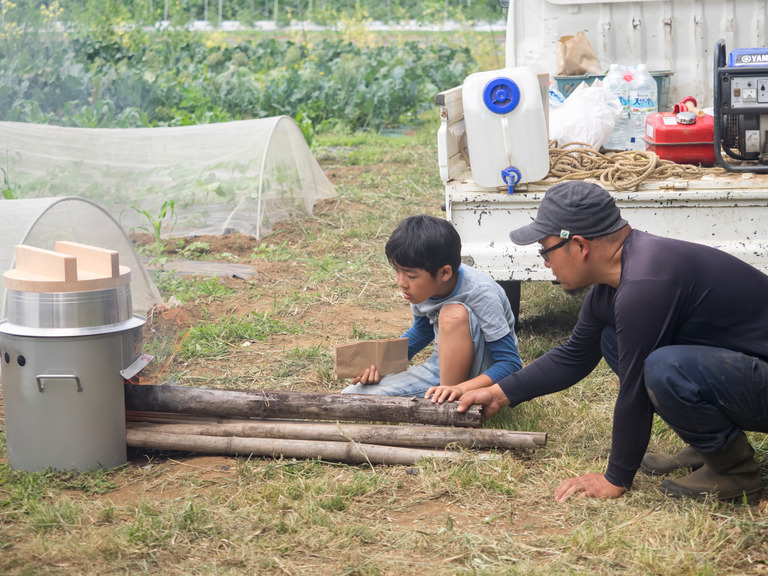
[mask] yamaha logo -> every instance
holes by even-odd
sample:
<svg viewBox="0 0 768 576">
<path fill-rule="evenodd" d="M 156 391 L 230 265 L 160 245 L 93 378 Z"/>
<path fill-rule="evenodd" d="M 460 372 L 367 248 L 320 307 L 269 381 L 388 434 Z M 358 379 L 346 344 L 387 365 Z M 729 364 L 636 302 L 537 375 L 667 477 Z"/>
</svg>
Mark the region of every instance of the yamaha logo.
<svg viewBox="0 0 768 576">
<path fill-rule="evenodd" d="M 754 53 L 752 54 L 743 54 L 739 55 L 737 60 L 739 64 L 759 64 L 768 63 L 768 54 L 762 53 Z"/>
</svg>

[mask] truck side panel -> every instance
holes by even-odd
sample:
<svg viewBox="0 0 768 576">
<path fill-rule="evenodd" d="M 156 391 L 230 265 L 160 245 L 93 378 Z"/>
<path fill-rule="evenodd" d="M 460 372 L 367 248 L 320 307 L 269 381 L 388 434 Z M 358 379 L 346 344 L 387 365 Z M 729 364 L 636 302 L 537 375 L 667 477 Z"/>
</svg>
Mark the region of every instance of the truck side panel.
<svg viewBox="0 0 768 576">
<path fill-rule="evenodd" d="M 625 219 L 635 228 L 659 235 L 706 244 L 723 250 L 768 273 L 768 200 L 765 180 L 750 179 L 742 181 L 698 181 L 683 189 L 661 189 L 658 182 L 647 186 L 634 193 L 612 193 Z M 465 261 L 489 273 L 496 281 L 551 281 L 553 277 L 538 254 L 539 245 L 517 246 L 510 241 L 508 235 L 510 230 L 530 223 L 535 217 L 538 206 L 546 188 L 542 187 L 522 193 L 480 192 L 459 183 L 449 184 L 448 219 L 454 224 L 462 238 L 462 253 Z"/>
<path fill-rule="evenodd" d="M 701 107 L 713 106 L 713 70 L 715 41 L 723 37 L 729 50 L 735 48 L 764 47 L 767 40 L 768 3 L 764 0 L 620 0 L 606 3 L 596 0 L 509 0 L 506 42 L 506 66 L 530 65 L 538 72 L 556 73 L 556 46 L 560 36 L 573 35 L 584 29 L 604 69 L 611 63 L 630 65 L 646 63 L 651 71 L 672 71 L 669 100 L 670 106 L 686 96 L 694 96 Z"/>
</svg>

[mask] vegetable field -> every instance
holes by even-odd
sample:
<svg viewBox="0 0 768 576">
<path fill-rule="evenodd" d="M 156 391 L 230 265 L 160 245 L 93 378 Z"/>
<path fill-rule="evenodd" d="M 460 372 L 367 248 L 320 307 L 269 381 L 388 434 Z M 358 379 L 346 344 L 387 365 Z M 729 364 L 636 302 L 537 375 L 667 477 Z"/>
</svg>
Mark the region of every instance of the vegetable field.
<svg viewBox="0 0 768 576">
<path fill-rule="evenodd" d="M 37 11 L 0 0 L 0 120 L 92 127 L 174 126 L 283 115 L 292 116 L 307 134 L 331 127 L 373 130 L 418 122 L 420 114 L 433 107 L 434 95 L 442 89 L 460 84 L 469 72 L 478 70 L 478 57 L 499 58 L 494 38 L 478 38 L 474 33 L 379 35 L 365 30 L 366 16 L 341 14 L 338 27 L 327 33 L 293 32 L 265 34 L 254 31 L 192 31 L 183 21 L 168 27 L 147 26 L 138 21 L 105 16 L 110 8 L 67 11 L 63 6 L 76 3 L 54 3 Z M 126 13 L 126 7 L 107 2 L 115 8 L 114 14 Z"/>
</svg>

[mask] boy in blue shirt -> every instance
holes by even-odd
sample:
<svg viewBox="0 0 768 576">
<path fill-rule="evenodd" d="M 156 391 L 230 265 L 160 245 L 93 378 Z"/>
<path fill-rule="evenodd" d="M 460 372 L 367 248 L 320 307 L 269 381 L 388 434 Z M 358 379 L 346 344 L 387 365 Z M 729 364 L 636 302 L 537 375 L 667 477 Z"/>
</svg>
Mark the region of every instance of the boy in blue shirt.
<svg viewBox="0 0 768 576">
<path fill-rule="evenodd" d="M 396 274 L 397 284 L 410 304 L 414 319 L 413 325 L 402 335 L 408 339 L 408 354 L 409 360 L 434 340 L 434 351 L 426 362 L 411 366 L 405 371 L 381 377 L 375 364 L 366 369 L 343 393 L 403 396 L 425 396 L 435 402 L 452 401 L 468 390 L 489 386 L 521 368 L 514 325 L 515 320 L 508 300 L 502 288 L 488 274 L 461 263 L 461 240 L 453 225 L 442 219 L 426 215 L 418 215 L 404 219 L 394 231 L 386 244 L 385 253 Z"/>
</svg>

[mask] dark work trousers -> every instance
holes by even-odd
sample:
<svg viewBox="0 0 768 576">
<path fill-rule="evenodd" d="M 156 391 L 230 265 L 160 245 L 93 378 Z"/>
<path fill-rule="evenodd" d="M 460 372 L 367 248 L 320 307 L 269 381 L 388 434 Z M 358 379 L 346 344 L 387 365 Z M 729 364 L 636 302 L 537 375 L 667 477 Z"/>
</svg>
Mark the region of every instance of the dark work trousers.
<svg viewBox="0 0 768 576">
<path fill-rule="evenodd" d="M 657 413 L 683 440 L 699 452 L 708 453 L 723 449 L 742 431 L 768 432 L 768 362 L 741 353 L 719 348 L 700 346 L 673 345 L 660 348 L 651 353 L 644 363 L 644 383 Z M 616 373 L 618 368 L 618 346 L 616 334 L 612 327 L 606 327 L 603 332 L 601 345 L 604 359 Z"/>
</svg>

